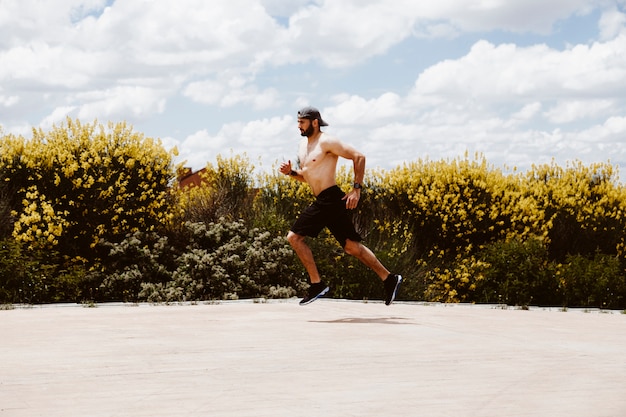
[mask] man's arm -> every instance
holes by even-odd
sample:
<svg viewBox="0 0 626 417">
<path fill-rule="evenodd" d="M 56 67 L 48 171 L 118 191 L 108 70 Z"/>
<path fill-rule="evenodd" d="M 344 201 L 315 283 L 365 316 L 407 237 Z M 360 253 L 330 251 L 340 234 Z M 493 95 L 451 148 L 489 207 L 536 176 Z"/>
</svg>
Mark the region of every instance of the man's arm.
<svg viewBox="0 0 626 417">
<path fill-rule="evenodd" d="M 360 152 L 350 145 L 344 143 L 334 138 L 332 138 L 326 142 L 326 150 L 342 158 L 352 160 L 353 162 L 354 182 L 361 184 L 363 183 L 365 173 L 366 159 L 365 155 Z"/>
<path fill-rule="evenodd" d="M 364 177 L 365 171 L 366 159 L 364 155 L 358 152 L 357 152 L 353 160 L 354 182 L 359 184 L 363 184 Z"/>
<path fill-rule="evenodd" d="M 290 161 L 287 162 L 282 162 L 280 166 L 279 171 L 283 174 L 292 176 L 293 178 L 298 180 L 302 182 L 306 182 L 304 178 L 298 171 L 293 169 Z"/>
<path fill-rule="evenodd" d="M 354 161 L 353 162 L 354 183 L 357 184 L 362 185 L 364 179 L 365 171 L 366 159 L 365 155 L 358 151 L 353 147 L 342 142 L 334 138 L 332 138 L 326 142 L 326 150 L 331 152 L 340 157 Z M 361 188 L 354 188 L 342 199 L 346 200 L 346 207 L 349 209 L 355 209 L 357 206 L 360 198 Z"/>
</svg>

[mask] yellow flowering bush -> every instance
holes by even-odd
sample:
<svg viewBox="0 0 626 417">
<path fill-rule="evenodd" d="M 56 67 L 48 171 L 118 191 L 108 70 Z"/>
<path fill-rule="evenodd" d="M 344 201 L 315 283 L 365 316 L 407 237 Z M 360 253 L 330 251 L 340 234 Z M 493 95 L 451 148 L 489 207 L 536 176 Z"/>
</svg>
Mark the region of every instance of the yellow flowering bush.
<svg viewBox="0 0 626 417">
<path fill-rule="evenodd" d="M 449 302 L 472 301 L 526 303 L 532 301 L 554 303 L 561 296 L 554 274 L 566 254 L 575 254 L 590 257 L 597 251 L 618 256 L 623 259 L 626 229 L 624 214 L 625 188 L 615 180 L 616 172 L 610 164 L 593 164 L 589 166 L 576 162 L 563 168 L 554 164 L 534 167 L 526 173 L 506 173 L 489 165 L 483 155 L 465 156 L 460 158 L 440 161 L 420 160 L 409 162 L 389 171 L 368 169 L 360 205 L 354 212 L 354 221 L 365 242 L 390 269 L 404 273 L 407 277 L 402 291 L 410 298 Z M 322 234 L 319 239 L 311 241 L 319 266 L 339 296 L 366 298 L 379 295 L 371 273 L 344 255 L 329 234 Z M 260 195 L 267 212 L 276 213 L 285 232 L 298 214 L 313 199 L 307 185 L 273 172 L 263 177 Z M 498 248 L 510 251 L 511 256 L 529 260 L 532 265 L 510 263 L 512 271 L 505 271 L 506 261 L 496 257 Z M 348 191 L 353 181 L 352 169 L 341 166 L 338 172 L 338 184 Z M 617 277 L 611 281 L 614 288 L 622 288 Z M 539 255 L 545 249 L 545 259 Z"/>
<path fill-rule="evenodd" d="M 451 161 L 437 161 L 420 160 L 408 163 L 388 172 L 376 173 L 370 192 L 375 207 L 372 211 L 380 242 L 388 242 L 388 249 L 391 257 L 406 260 L 395 264 L 421 271 L 419 277 L 422 281 L 420 287 L 434 294 L 434 287 L 443 291 L 456 286 L 436 285 L 433 280 L 439 277 L 443 280 L 455 275 L 449 272 L 462 265 L 459 261 L 460 257 L 469 256 L 488 242 L 503 238 L 510 226 L 506 213 L 511 200 L 508 194 L 511 186 L 507 178 L 500 171 L 489 167 L 484 158 L 470 160 L 467 156 Z M 433 299 L 459 299 L 453 288 L 448 294 L 436 295 Z M 470 283 L 466 286 L 470 289 L 474 287 Z"/>
<path fill-rule="evenodd" d="M 477 287 L 484 278 L 483 271 L 487 269 L 490 265 L 480 260 L 473 255 L 464 256 L 458 255 L 453 263 L 445 266 L 436 266 L 431 269 L 427 269 L 426 276 L 427 285 L 425 291 L 425 298 L 430 301 L 445 302 L 461 302 L 474 300 Z"/>
<path fill-rule="evenodd" d="M 615 180 L 616 172 L 609 163 L 597 163 L 586 166 L 579 162 L 574 162 L 571 166 L 561 167 L 553 163 L 548 165 L 536 166 L 525 175 L 525 194 L 534 204 L 531 227 L 533 233 L 545 239 L 551 255 L 561 261 L 569 254 L 582 254 L 591 255 L 596 251 L 623 256 L 626 225 L 626 189 Z"/>
<path fill-rule="evenodd" d="M 54 127 L 48 132 L 34 130 L 32 139 L 7 135 L 0 142 L 0 170 L 4 180 L 16 190 L 19 203 L 12 208 L 15 219 L 13 237 L 32 246 L 52 247 L 69 256 L 83 255 L 90 258 L 97 243 L 102 239 L 113 241 L 121 239 L 125 234 L 139 230 L 152 230 L 166 224 L 171 216 L 168 204 L 169 187 L 173 177 L 171 165 L 172 152 L 165 151 L 160 142 L 137 133 L 124 123 L 103 125 L 96 123 L 84 124 L 67 118 L 66 123 Z"/>
<path fill-rule="evenodd" d="M 251 207 L 256 192 L 253 172 L 255 167 L 250 162 L 246 155 L 234 155 L 229 158 L 218 155 L 216 159 L 216 164 L 208 163 L 200 175 L 202 182 L 198 185 L 191 185 L 181 189 L 176 189 L 176 195 L 178 203 L 178 220 L 196 222 L 200 221 L 208 223 L 216 221 L 221 218 L 232 220 L 237 220 L 243 218 L 249 218 L 252 214 Z"/>
<path fill-rule="evenodd" d="M 272 230 L 278 229 L 286 235 L 288 227 L 295 219 L 298 214 L 313 201 L 314 197 L 308 184 L 295 180 L 289 176 L 283 175 L 278 173 L 278 167 L 274 166 L 270 172 L 260 173 L 258 181 L 260 185 L 259 191 L 254 201 L 254 206 L 258 224 Z"/>
</svg>

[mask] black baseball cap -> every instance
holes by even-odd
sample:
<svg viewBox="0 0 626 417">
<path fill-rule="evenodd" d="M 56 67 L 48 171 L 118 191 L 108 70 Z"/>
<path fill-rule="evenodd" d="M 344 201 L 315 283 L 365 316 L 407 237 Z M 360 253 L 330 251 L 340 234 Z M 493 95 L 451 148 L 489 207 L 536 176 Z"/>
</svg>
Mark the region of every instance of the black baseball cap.
<svg viewBox="0 0 626 417">
<path fill-rule="evenodd" d="M 298 118 L 303 118 L 313 120 L 317 119 L 319 121 L 319 125 L 322 126 L 328 126 L 328 122 L 327 124 L 321 117 L 319 110 L 313 107 L 305 107 L 298 111 Z"/>
</svg>

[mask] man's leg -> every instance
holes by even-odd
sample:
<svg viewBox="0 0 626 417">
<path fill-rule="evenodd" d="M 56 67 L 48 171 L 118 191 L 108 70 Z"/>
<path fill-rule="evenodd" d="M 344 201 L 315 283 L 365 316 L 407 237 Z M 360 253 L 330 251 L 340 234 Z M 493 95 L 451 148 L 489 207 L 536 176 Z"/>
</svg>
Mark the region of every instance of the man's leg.
<svg viewBox="0 0 626 417">
<path fill-rule="evenodd" d="M 329 288 L 326 284 L 322 282 L 310 248 L 305 242 L 305 237 L 290 231 L 287 236 L 288 241 L 298 256 L 308 273 L 310 278 L 311 284 L 309 288 L 308 293 L 300 302 L 300 305 L 307 305 L 328 293 Z"/>
<path fill-rule="evenodd" d="M 347 253 L 356 257 L 363 263 L 379 275 L 384 285 L 384 290 L 385 294 L 384 301 L 386 305 L 390 305 L 395 299 L 400 285 L 402 281 L 402 276 L 398 274 L 392 274 L 384 267 L 371 250 L 359 242 L 348 239 L 347 240 L 344 248 Z"/>
<path fill-rule="evenodd" d="M 370 249 L 359 242 L 348 239 L 346 239 L 346 243 L 344 249 L 348 254 L 354 256 L 371 269 L 384 281 L 390 275 L 390 271 L 386 269 Z"/>
<path fill-rule="evenodd" d="M 291 231 L 288 231 L 287 239 L 291 246 L 294 250 L 309 275 L 311 284 L 313 284 L 321 282 L 321 278 L 318 271 L 311 249 L 305 242 L 305 236 L 299 235 Z"/>
</svg>

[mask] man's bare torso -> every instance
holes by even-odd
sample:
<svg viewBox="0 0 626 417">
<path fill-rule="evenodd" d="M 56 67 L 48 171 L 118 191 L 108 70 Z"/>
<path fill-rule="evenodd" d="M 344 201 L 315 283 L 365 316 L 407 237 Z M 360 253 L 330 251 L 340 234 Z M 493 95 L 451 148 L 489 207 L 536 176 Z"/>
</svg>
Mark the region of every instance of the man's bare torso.
<svg viewBox="0 0 626 417">
<path fill-rule="evenodd" d="M 326 142 L 328 138 L 325 134 L 320 132 L 317 137 L 305 138 L 301 141 L 298 153 L 301 173 L 305 180 L 310 186 L 315 196 L 319 195 L 319 193 L 328 188 L 336 185 L 335 176 L 338 156 L 327 149 Z"/>
</svg>

